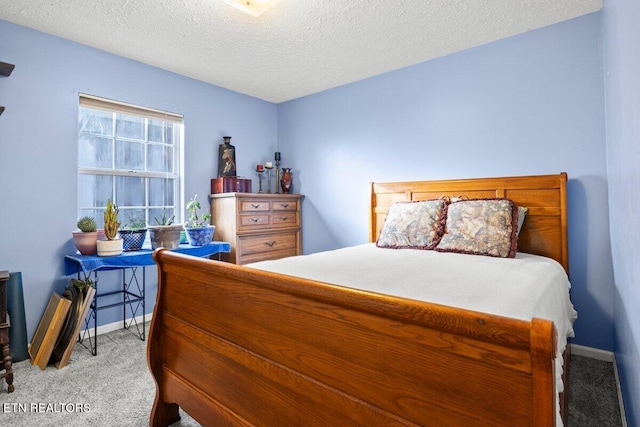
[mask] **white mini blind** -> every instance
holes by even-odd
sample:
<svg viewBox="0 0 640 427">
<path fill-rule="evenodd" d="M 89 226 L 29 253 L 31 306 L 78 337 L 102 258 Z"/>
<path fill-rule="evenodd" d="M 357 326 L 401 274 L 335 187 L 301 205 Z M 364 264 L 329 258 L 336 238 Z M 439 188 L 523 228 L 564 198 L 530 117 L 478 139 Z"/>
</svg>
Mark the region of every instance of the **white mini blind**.
<svg viewBox="0 0 640 427">
<path fill-rule="evenodd" d="M 81 107 L 96 109 L 130 115 L 132 115 L 183 124 L 183 116 L 179 114 L 148 108 L 133 105 L 121 102 L 98 97 L 81 93 L 79 95 L 79 103 Z"/>
</svg>

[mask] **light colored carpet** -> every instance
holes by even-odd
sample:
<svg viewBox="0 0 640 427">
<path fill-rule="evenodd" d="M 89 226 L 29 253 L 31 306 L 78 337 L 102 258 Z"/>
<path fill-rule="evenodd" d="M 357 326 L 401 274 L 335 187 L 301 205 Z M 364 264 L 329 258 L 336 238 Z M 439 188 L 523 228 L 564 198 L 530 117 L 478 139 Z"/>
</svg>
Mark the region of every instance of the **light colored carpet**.
<svg viewBox="0 0 640 427">
<path fill-rule="evenodd" d="M 15 392 L 6 393 L 6 384 L 3 378 L 0 387 L 0 425 L 19 427 L 46 426 L 148 426 L 150 412 L 155 394 L 155 386 L 146 362 L 146 341 L 142 341 L 132 331 L 118 330 L 98 337 L 98 355 L 94 357 L 84 346 L 77 342 L 68 365 L 61 369 L 50 366 L 43 371 L 28 360 L 13 364 Z M 193 427 L 200 425 L 181 411 L 182 420 L 172 426 Z"/>
</svg>

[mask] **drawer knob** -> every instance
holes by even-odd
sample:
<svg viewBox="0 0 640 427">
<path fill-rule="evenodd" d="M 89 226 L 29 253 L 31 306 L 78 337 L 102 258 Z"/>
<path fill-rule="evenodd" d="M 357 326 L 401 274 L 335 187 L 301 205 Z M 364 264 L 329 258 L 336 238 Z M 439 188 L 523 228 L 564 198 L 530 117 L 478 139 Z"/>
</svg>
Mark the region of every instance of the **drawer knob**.
<svg viewBox="0 0 640 427">
<path fill-rule="evenodd" d="M 261 207 L 261 204 L 253 204 L 252 202 L 251 206 L 255 209 L 257 209 Z"/>
<path fill-rule="evenodd" d="M 289 218 L 285 216 L 280 218 L 282 221 L 285 221 Z"/>
<path fill-rule="evenodd" d="M 284 208 L 286 208 L 290 205 L 287 203 L 281 203 L 281 206 Z"/>
<path fill-rule="evenodd" d="M 260 218 L 250 218 L 250 222 L 251 221 L 255 223 L 259 222 L 260 220 Z"/>
<path fill-rule="evenodd" d="M 266 245 L 270 247 L 273 247 L 276 243 L 276 241 L 269 241 L 264 243 L 266 244 Z"/>
</svg>

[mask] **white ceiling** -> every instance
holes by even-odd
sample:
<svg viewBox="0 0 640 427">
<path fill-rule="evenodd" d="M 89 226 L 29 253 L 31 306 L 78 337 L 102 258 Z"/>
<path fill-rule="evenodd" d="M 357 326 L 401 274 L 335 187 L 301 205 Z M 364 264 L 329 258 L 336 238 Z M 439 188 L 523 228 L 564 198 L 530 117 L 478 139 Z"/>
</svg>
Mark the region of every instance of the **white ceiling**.
<svg viewBox="0 0 640 427">
<path fill-rule="evenodd" d="M 218 0 L 0 0 L 0 19 L 35 29 L 275 103 L 286 101 L 373 76 L 599 10 L 603 0 L 282 0 L 259 17 L 250 16 Z"/>
</svg>

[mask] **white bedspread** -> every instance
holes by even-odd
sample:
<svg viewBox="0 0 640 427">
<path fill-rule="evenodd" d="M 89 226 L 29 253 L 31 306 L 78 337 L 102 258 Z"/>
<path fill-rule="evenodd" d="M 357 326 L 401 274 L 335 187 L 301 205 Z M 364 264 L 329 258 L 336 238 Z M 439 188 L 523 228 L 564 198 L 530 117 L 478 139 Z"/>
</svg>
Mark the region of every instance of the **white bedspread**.
<svg viewBox="0 0 640 427">
<path fill-rule="evenodd" d="M 569 297 L 570 282 L 562 266 L 553 259 L 519 252 L 514 259 L 509 259 L 422 250 L 378 248 L 371 243 L 347 248 L 272 261 L 265 261 L 248 265 L 250 267 L 388 295 L 392 295 L 510 317 L 529 321 L 534 317 L 553 320 L 558 332 L 558 351 L 556 363 L 556 381 L 558 394 L 563 390 L 562 375 L 562 356 L 569 337 L 574 337 L 573 324 L 577 316 Z M 557 425 L 561 427 L 562 423 L 559 419 Z"/>
</svg>

